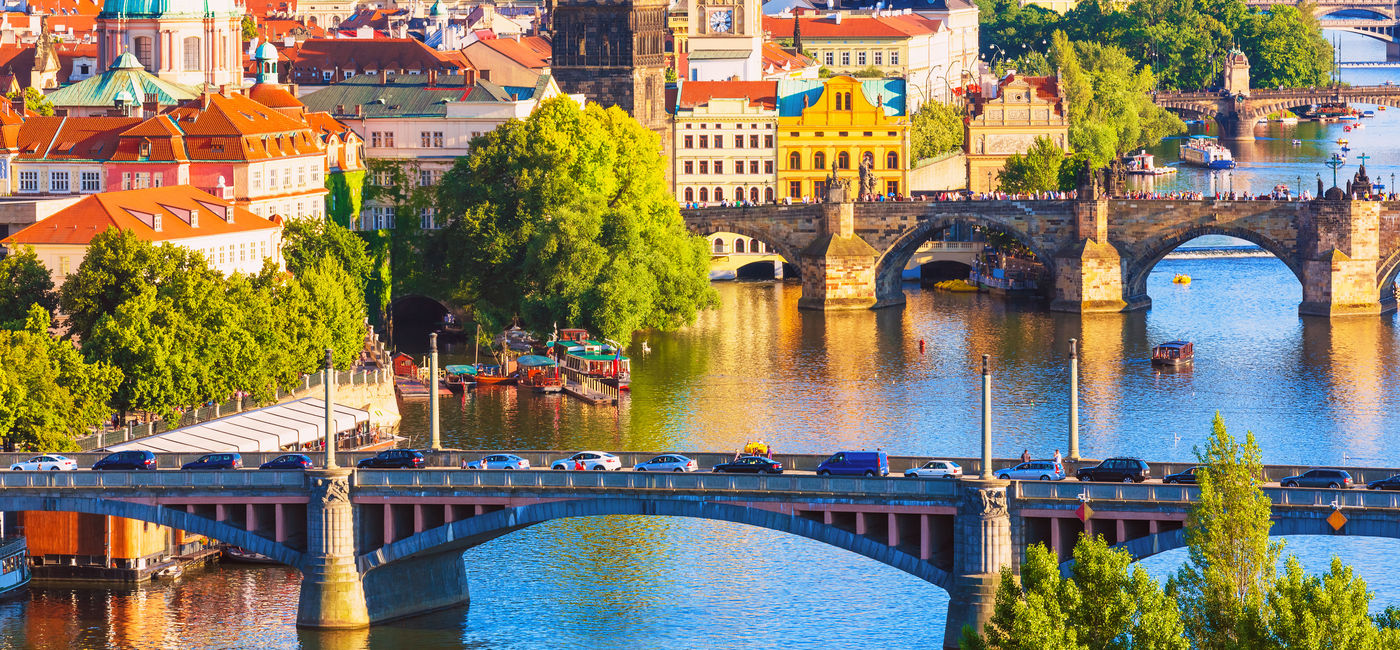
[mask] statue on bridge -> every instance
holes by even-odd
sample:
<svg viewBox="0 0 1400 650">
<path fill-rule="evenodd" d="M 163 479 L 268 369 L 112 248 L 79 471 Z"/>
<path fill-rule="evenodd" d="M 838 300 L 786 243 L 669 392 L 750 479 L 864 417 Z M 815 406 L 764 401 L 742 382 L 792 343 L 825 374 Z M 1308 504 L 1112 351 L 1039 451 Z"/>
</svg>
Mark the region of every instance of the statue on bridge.
<svg viewBox="0 0 1400 650">
<path fill-rule="evenodd" d="M 842 203 L 850 200 L 852 191 L 850 179 L 838 178 L 834 159 L 830 166 L 830 174 L 826 180 L 826 187 L 824 199 L 826 203 Z"/>
<path fill-rule="evenodd" d="M 1091 161 L 1085 159 L 1082 165 L 1076 172 L 1076 185 L 1078 197 L 1085 200 L 1094 200 L 1101 197 L 1101 182 L 1100 171 L 1094 168 Z"/>
<path fill-rule="evenodd" d="M 861 197 L 867 197 L 875 195 L 877 190 L 877 180 L 873 171 L 873 154 L 866 152 L 862 158 L 858 169 L 859 173 L 860 191 Z"/>
</svg>

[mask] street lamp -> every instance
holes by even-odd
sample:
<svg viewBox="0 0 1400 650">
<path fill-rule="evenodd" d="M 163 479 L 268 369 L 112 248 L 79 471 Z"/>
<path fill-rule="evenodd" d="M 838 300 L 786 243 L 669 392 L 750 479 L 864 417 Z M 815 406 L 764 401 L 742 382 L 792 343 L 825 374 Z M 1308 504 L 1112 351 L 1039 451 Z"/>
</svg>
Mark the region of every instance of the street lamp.
<svg viewBox="0 0 1400 650">
<path fill-rule="evenodd" d="M 1234 197 L 1233 172 L 1228 173 L 1229 186 L 1229 190 L 1232 200 Z"/>
<path fill-rule="evenodd" d="M 1301 176 L 1297 176 L 1296 180 L 1297 182 L 1297 196 L 1301 199 Z"/>
<path fill-rule="evenodd" d="M 987 175 L 988 178 L 987 183 L 986 190 L 989 194 L 992 190 L 992 172 L 988 170 Z"/>
</svg>

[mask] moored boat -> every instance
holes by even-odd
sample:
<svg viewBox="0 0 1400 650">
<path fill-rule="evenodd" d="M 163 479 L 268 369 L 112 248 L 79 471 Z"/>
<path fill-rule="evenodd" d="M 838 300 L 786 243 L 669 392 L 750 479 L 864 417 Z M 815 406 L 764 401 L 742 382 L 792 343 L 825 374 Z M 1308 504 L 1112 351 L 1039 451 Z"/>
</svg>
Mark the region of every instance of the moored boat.
<svg viewBox="0 0 1400 650">
<path fill-rule="evenodd" d="M 6 597 L 21 590 L 29 583 L 31 575 L 28 560 L 27 545 L 26 538 L 22 536 L 7 536 L 0 539 L 0 598 Z"/>
<path fill-rule="evenodd" d="M 1178 340 L 1163 343 L 1153 348 L 1151 360 L 1152 365 L 1157 366 L 1177 367 L 1193 364 L 1194 347 L 1191 342 Z"/>
<path fill-rule="evenodd" d="M 444 367 L 444 380 L 448 389 L 454 392 L 460 392 L 469 388 L 475 383 L 476 366 L 467 364 L 455 364 Z"/>
<path fill-rule="evenodd" d="M 556 393 L 562 391 L 562 383 L 557 362 L 553 359 L 540 355 L 524 355 L 515 360 L 518 367 L 518 384 L 523 387 L 527 387 L 539 393 Z"/>
<path fill-rule="evenodd" d="M 1149 175 L 1153 176 L 1169 174 L 1178 172 L 1175 168 L 1169 167 L 1159 167 L 1155 166 L 1155 159 L 1153 155 L 1148 153 L 1144 149 L 1137 154 L 1127 157 L 1126 161 L 1127 173 L 1131 175 Z"/>
<path fill-rule="evenodd" d="M 276 560 L 268 556 L 247 550 L 240 547 L 230 545 L 226 545 L 222 548 L 223 562 L 250 564 L 261 564 L 265 565 L 280 564 Z"/>
<path fill-rule="evenodd" d="M 1231 169 L 1235 167 L 1235 162 L 1229 149 L 1219 144 L 1215 137 L 1200 135 L 1194 135 L 1188 139 L 1186 143 L 1180 145 L 1179 153 L 1182 161 L 1191 164 L 1206 167 L 1212 169 Z"/>
<path fill-rule="evenodd" d="M 630 359 L 622 353 L 620 348 L 610 343 L 591 339 L 587 330 L 574 328 L 560 330 L 558 339 L 553 342 L 551 351 L 553 356 L 561 362 L 566 371 L 591 378 L 599 379 L 604 383 L 622 390 L 630 390 Z"/>
<path fill-rule="evenodd" d="M 498 365 L 476 364 L 476 372 L 474 376 L 478 387 L 482 387 L 498 385 L 508 385 L 516 383 L 516 376 L 507 372 L 506 369 Z"/>
</svg>

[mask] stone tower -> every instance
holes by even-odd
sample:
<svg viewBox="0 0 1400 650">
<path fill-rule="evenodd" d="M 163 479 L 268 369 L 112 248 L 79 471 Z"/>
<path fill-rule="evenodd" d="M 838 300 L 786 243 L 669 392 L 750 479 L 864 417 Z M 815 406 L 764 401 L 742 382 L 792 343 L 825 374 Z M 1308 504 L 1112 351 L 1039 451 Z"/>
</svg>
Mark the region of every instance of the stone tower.
<svg viewBox="0 0 1400 650">
<path fill-rule="evenodd" d="M 1232 50 L 1227 55 L 1224 63 L 1223 76 L 1224 89 L 1232 96 L 1249 96 L 1250 92 L 1249 63 L 1245 54 L 1238 50 Z"/>
<path fill-rule="evenodd" d="M 616 105 L 625 110 L 645 126 L 662 134 L 662 143 L 668 142 L 665 134 L 669 123 L 665 106 L 665 46 L 667 35 L 667 0 L 560 0 L 554 3 L 550 20 L 553 36 L 553 58 L 551 70 L 561 89 L 568 93 L 583 93 L 586 99 L 604 106 Z"/>
<path fill-rule="evenodd" d="M 688 40 L 687 71 L 681 71 L 684 78 L 693 81 L 726 81 L 736 77 L 743 81 L 762 81 L 761 51 L 762 47 L 761 6 L 758 0 L 687 0 Z"/>
</svg>

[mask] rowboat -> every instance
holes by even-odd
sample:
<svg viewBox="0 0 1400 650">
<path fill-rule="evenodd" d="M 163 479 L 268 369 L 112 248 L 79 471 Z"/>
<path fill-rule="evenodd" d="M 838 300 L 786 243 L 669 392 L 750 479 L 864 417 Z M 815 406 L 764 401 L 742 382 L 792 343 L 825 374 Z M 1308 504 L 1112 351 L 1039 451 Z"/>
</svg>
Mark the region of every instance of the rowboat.
<svg viewBox="0 0 1400 650">
<path fill-rule="evenodd" d="M 515 375 L 511 374 L 507 374 L 501 366 L 495 365 L 478 364 L 476 367 L 475 379 L 478 387 L 492 386 L 497 385 L 508 385 L 516 383 L 517 379 Z"/>
<path fill-rule="evenodd" d="M 476 366 L 467 364 L 455 364 L 444 367 L 444 380 L 448 389 L 454 392 L 460 392 L 469 388 L 475 383 Z"/>
</svg>

